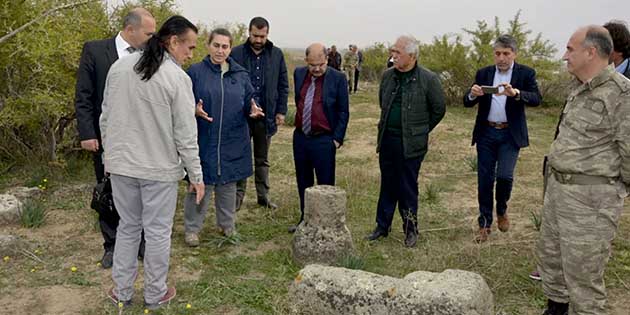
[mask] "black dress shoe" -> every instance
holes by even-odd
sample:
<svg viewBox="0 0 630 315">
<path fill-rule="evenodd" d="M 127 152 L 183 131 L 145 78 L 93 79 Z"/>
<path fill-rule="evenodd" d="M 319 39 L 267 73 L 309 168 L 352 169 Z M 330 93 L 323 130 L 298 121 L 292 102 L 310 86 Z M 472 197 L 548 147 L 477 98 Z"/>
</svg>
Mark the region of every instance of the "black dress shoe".
<svg viewBox="0 0 630 315">
<path fill-rule="evenodd" d="M 275 210 L 278 208 L 277 204 L 274 203 L 268 200 L 265 200 L 259 199 L 257 203 L 261 206 L 274 210 Z"/>
<path fill-rule="evenodd" d="M 568 315 L 569 304 L 567 303 L 561 303 L 548 299 L 548 306 L 543 315 Z"/>
<path fill-rule="evenodd" d="M 101 260 L 101 267 L 104 269 L 108 269 L 112 267 L 113 263 L 113 250 L 106 250 Z"/>
<path fill-rule="evenodd" d="M 366 240 L 372 241 L 376 240 L 381 237 L 387 237 L 388 235 L 388 231 L 382 229 L 378 227 L 377 226 L 367 237 L 366 235 Z"/>
<path fill-rule="evenodd" d="M 409 248 L 415 247 L 416 244 L 418 239 L 418 235 L 417 232 L 413 231 L 408 231 L 410 232 L 406 233 L 405 242 L 405 246 Z"/>
</svg>

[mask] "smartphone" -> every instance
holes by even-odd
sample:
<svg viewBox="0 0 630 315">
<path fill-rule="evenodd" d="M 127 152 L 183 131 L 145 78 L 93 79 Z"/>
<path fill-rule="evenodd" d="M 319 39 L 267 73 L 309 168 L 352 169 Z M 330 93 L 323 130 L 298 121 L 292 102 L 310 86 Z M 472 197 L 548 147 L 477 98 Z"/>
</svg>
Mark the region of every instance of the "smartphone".
<svg viewBox="0 0 630 315">
<path fill-rule="evenodd" d="M 481 88 L 485 95 L 486 94 L 495 94 L 499 93 L 499 87 L 489 86 L 481 86 Z"/>
</svg>

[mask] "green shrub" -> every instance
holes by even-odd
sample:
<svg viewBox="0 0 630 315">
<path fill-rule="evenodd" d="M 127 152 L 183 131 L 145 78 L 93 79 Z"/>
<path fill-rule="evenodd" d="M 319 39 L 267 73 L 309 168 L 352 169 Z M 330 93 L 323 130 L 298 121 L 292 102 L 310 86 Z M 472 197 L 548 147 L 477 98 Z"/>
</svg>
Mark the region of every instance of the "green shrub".
<svg viewBox="0 0 630 315">
<path fill-rule="evenodd" d="M 39 200 L 33 199 L 29 199 L 24 202 L 22 206 L 21 211 L 20 217 L 22 226 L 29 228 L 37 228 L 41 226 L 45 223 L 46 215 L 46 211 L 44 205 Z"/>
</svg>

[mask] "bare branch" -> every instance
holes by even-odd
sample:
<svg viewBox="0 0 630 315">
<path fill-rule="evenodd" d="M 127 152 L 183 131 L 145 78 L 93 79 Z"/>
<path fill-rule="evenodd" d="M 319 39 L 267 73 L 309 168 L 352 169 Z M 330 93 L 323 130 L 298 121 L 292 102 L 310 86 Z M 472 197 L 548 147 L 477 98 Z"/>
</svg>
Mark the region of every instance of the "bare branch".
<svg viewBox="0 0 630 315">
<path fill-rule="evenodd" d="M 76 7 L 90 3 L 96 0 L 87 0 L 85 1 L 77 2 L 59 6 L 53 8 L 46 11 L 36 18 L 23 25 L 9 33 L 5 35 L 0 38 L 0 44 L 1 44 L 18 33 L 22 31 L 33 24 L 46 17 L 58 11 L 62 10 Z"/>
</svg>

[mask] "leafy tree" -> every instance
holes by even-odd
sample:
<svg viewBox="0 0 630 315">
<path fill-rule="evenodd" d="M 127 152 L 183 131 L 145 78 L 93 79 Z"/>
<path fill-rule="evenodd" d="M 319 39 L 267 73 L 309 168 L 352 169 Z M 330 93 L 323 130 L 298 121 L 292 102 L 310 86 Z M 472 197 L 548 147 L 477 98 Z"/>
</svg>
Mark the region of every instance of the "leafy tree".
<svg viewBox="0 0 630 315">
<path fill-rule="evenodd" d="M 95 0 L 38 0 L 34 1 L 1 1 L 0 6 L 0 72 L 2 76 L 0 83 L 0 164 L 38 160 L 61 161 L 63 154 L 75 151 L 77 134 L 74 107 L 74 100 L 76 73 L 82 46 L 85 41 L 111 37 L 120 29 L 122 18 L 131 7 L 143 6 L 155 15 L 158 25 L 169 16 L 177 12 L 173 0 L 142 0 L 135 2 L 128 2 L 115 8 L 111 16 L 108 15 L 104 2 Z"/>
<path fill-rule="evenodd" d="M 362 50 L 363 58 L 361 73 L 361 77 L 367 80 L 372 81 L 376 81 L 380 80 L 381 75 L 386 69 L 386 65 L 389 58 L 389 50 L 384 43 L 375 43 L 375 44 Z"/>
</svg>

